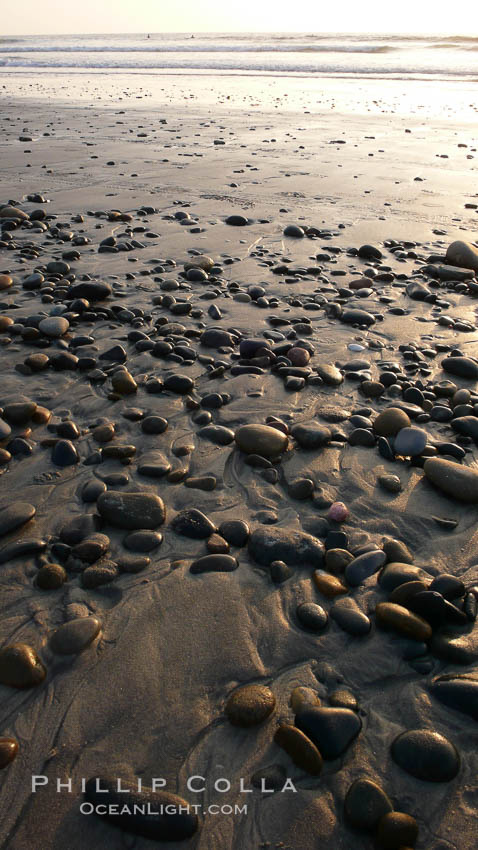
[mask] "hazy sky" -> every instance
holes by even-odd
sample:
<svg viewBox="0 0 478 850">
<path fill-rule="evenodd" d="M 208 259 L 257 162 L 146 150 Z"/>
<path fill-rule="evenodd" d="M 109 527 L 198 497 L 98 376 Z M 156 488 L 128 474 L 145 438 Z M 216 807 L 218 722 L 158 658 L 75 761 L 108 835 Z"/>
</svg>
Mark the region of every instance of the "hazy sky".
<svg viewBox="0 0 478 850">
<path fill-rule="evenodd" d="M 478 35 L 478 4 L 473 0 L 455 0 L 451 3 L 443 0 L 401 0 L 397 3 L 391 3 L 386 0 L 341 0 L 325 3 L 320 0 L 303 0 L 295 3 L 288 0 L 172 0 L 76 0 L 22 0 L 13 3 L 3 0 L 8 6 L 8 17 L 4 12 L 0 28 L 0 36 L 14 34 L 163 32 L 251 32 L 256 31 L 341 32 L 421 32 Z"/>
</svg>

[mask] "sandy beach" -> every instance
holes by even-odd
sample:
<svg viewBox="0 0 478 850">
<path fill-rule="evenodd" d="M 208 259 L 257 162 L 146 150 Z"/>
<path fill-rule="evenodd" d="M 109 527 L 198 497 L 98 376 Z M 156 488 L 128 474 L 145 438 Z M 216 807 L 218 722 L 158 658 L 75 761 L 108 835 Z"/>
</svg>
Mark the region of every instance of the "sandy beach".
<svg viewBox="0 0 478 850">
<path fill-rule="evenodd" d="M 287 79 L 226 74 L 44 75 L 41 80 L 4 73 L 1 91 L 0 186 L 0 337 L 2 364 L 0 435 L 1 736 L 19 744 L 0 744 L 2 848 L 147 849 L 158 845 L 133 825 L 81 813 L 85 779 L 114 777 L 150 788 L 154 778 L 164 778 L 164 790 L 198 806 L 198 822 L 178 820 L 179 845 L 196 850 L 336 850 L 415 846 L 420 850 L 471 850 L 476 846 L 477 592 L 478 419 L 477 248 L 478 209 L 476 108 L 472 83 L 428 83 Z M 368 787 L 353 801 L 352 784 L 365 778 L 379 786 L 375 798 Z M 370 807 L 370 823 L 359 830 L 356 810 Z M 397 736 L 429 730 L 404 744 Z M 214 784 L 223 777 L 231 784 L 225 792 Z M 32 794 L 32 776 L 43 777 Z"/>
</svg>

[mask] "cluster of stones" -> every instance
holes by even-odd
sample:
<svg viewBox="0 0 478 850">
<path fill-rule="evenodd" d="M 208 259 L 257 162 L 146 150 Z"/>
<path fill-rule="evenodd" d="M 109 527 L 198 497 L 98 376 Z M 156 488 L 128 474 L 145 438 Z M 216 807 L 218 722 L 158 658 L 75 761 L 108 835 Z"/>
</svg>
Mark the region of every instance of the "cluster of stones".
<svg viewBox="0 0 478 850">
<path fill-rule="evenodd" d="M 323 706 L 316 692 L 307 687 L 297 687 L 292 692 L 290 702 L 295 715 L 293 723 L 280 722 L 276 727 L 273 736 L 274 742 L 288 754 L 296 766 L 314 776 L 320 775 L 324 760 L 335 760 L 344 754 L 361 731 L 362 722 L 358 714 L 358 706 L 352 694 L 348 691 L 340 692 L 330 696 L 331 706 Z M 224 711 L 229 722 L 235 727 L 250 728 L 260 724 L 273 716 L 276 708 L 276 699 L 269 686 L 261 684 L 251 684 L 238 687 L 227 699 Z"/>
</svg>

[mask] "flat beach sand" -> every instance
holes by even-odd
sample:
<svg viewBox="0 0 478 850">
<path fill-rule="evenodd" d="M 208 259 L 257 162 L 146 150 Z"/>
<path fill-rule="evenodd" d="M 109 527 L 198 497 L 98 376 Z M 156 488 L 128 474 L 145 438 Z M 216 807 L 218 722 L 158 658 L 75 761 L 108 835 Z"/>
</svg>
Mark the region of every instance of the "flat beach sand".
<svg viewBox="0 0 478 850">
<path fill-rule="evenodd" d="M 0 741 L 1 832 L 4 849 L 149 850 L 165 834 L 164 848 L 179 846 L 165 824 L 141 836 L 145 820 L 81 814 L 82 779 L 165 780 L 166 790 L 198 806 L 198 824 L 177 816 L 177 838 L 190 850 L 342 850 L 414 846 L 428 850 L 471 850 L 476 847 L 478 638 L 475 623 L 478 588 L 478 416 L 477 257 L 478 204 L 476 107 L 472 85 L 222 75 L 43 75 L 41 81 L 5 72 L 0 90 L 0 338 L 2 363 L 0 442 L 0 735 L 19 744 Z M 49 779 L 32 794 L 32 774 Z M 219 808 L 248 805 L 241 815 Z M 225 777 L 231 789 L 214 788 Z M 57 779 L 72 786 L 57 792 Z"/>
</svg>

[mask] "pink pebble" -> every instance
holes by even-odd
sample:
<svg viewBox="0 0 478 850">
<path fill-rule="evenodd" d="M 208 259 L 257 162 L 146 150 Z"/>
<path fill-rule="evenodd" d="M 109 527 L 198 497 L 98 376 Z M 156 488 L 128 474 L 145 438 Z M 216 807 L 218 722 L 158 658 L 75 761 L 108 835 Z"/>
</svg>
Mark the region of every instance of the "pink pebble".
<svg viewBox="0 0 478 850">
<path fill-rule="evenodd" d="M 331 506 L 328 512 L 328 518 L 334 521 L 339 522 L 343 522 L 348 518 L 349 514 L 349 510 L 343 502 L 334 502 Z"/>
<path fill-rule="evenodd" d="M 287 356 L 291 362 L 295 366 L 306 366 L 310 359 L 310 354 L 306 349 L 298 347 L 294 347 L 288 351 Z"/>
</svg>

